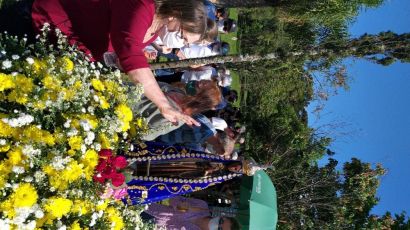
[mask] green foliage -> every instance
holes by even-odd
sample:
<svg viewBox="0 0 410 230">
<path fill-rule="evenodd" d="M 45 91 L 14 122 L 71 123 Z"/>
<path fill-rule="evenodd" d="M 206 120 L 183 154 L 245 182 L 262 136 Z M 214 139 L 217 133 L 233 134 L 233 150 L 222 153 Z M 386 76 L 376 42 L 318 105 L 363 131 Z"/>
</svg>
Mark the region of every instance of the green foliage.
<svg viewBox="0 0 410 230">
<path fill-rule="evenodd" d="M 240 29 L 241 52 L 247 54 L 265 54 L 285 50 L 289 50 L 292 43 L 291 40 L 285 31 L 284 24 L 277 19 L 275 9 L 267 7 L 268 8 L 259 8 L 244 10 L 242 10 L 239 17 Z"/>
<path fill-rule="evenodd" d="M 379 202 L 376 193 L 380 178 L 385 173 L 380 164 L 374 167 L 356 158 L 344 164 L 343 170 L 337 169 L 338 162 L 332 159 L 325 166 L 319 166 L 316 162 L 325 156 L 335 154 L 328 148 L 333 138 L 319 134 L 308 126 L 306 107 L 313 99 L 325 100 L 340 87 L 348 89 L 349 78 L 346 74 L 346 67 L 342 65 L 342 60 L 347 57 L 363 58 L 382 65 L 387 65 L 399 60 L 405 62 L 409 60 L 409 34 L 398 35 L 390 32 L 381 33 L 377 35 L 367 35 L 354 39 L 348 37 L 347 26 L 354 20 L 360 10 L 381 5 L 384 0 L 338 0 L 332 1 L 311 0 L 280 1 L 275 8 L 259 8 L 241 9 L 239 17 L 240 51 L 244 54 L 264 54 L 275 53 L 279 56 L 277 61 L 266 60 L 254 63 L 236 64 L 242 84 L 242 94 L 241 109 L 244 113 L 243 121 L 247 127 L 246 144 L 244 154 L 274 166 L 274 170 L 269 172 L 278 192 L 280 229 L 405 229 L 409 224 L 409 220 L 404 213 L 393 217 L 389 214 L 382 216 L 371 215 L 370 210 Z"/>
</svg>

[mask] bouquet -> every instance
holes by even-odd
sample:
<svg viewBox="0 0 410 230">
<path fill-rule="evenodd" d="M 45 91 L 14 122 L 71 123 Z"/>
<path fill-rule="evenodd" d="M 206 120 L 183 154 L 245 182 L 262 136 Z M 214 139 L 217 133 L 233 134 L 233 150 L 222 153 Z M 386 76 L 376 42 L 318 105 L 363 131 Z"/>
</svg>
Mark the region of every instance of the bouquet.
<svg viewBox="0 0 410 230">
<path fill-rule="evenodd" d="M 143 228 L 139 217 L 142 207 L 127 207 L 121 202 L 101 196 L 104 186 L 92 180 L 99 161 L 99 152 L 103 149 L 109 149 L 113 152 L 129 148 L 128 140 L 145 130 L 144 121 L 133 116 L 129 104 L 128 91 L 142 95 L 142 88 L 124 84 L 120 72 L 105 68 L 99 63 L 89 62 L 86 56 L 67 44 L 66 38 L 56 29 L 57 44 L 49 44 L 46 37 L 50 30 L 45 26 L 43 33 L 35 44 L 29 45 L 22 39 L 4 34 L 0 34 L 0 192 L 0 229 L 34 229 L 38 228 L 79 229 L 89 228 L 102 229 Z"/>
</svg>

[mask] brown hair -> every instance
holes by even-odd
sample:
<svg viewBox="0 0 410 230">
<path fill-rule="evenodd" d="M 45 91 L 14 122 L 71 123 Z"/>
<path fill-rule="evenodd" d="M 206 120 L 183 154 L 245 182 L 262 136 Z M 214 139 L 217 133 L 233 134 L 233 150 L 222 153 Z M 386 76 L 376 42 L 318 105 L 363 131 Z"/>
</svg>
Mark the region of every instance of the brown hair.
<svg viewBox="0 0 410 230">
<path fill-rule="evenodd" d="M 212 82 L 212 84 L 207 85 L 207 87 L 202 88 L 198 90 L 196 94 L 193 96 L 188 95 L 182 100 L 181 107 L 184 111 L 184 109 L 188 109 L 192 111 L 192 115 L 214 109 L 222 100 L 221 93 L 219 86 L 218 86 L 216 81 L 210 80 L 202 80 L 200 81 L 205 81 Z"/>
<path fill-rule="evenodd" d="M 204 40 L 208 42 L 214 42 L 216 37 L 217 37 L 218 33 L 218 28 L 216 22 L 209 18 L 207 20 L 207 26 L 203 39 Z"/>
<path fill-rule="evenodd" d="M 226 155 L 227 155 L 231 156 L 234 150 L 236 141 L 237 139 L 236 137 L 232 138 L 225 133 L 227 132 L 221 132 L 223 133 L 218 133 L 218 135 L 219 139 L 222 144 Z"/>
<path fill-rule="evenodd" d="M 179 20 L 182 28 L 188 32 L 192 33 L 199 34 L 203 37 L 205 34 L 207 26 L 207 16 L 205 11 L 205 7 L 203 1 L 199 0 L 155 0 L 156 6 L 156 14 L 162 18 L 173 17 Z"/>
</svg>

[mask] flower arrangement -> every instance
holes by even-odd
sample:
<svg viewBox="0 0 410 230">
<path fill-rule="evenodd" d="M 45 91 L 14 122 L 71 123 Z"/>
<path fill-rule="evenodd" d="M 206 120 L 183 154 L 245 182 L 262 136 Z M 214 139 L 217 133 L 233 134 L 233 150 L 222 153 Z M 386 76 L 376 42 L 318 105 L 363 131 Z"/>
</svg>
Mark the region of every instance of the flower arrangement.
<svg viewBox="0 0 410 230">
<path fill-rule="evenodd" d="M 144 130 L 144 121 L 134 117 L 128 105 L 127 89 L 142 95 L 142 88 L 134 86 L 125 86 L 118 71 L 113 72 L 98 63 L 89 62 L 87 58 L 73 47 L 67 45 L 66 38 L 56 31 L 57 43 L 53 45 L 47 42 L 46 35 L 49 31 L 47 25 L 37 43 L 29 45 L 24 40 L 4 34 L 0 34 L 0 192 L 0 229 L 88 229 L 102 229 L 145 228 L 139 217 L 142 207 L 126 207 L 123 203 L 102 195 L 104 186 L 92 180 L 99 161 L 99 152 L 103 149 L 110 149 L 114 152 L 130 147 L 126 140 Z M 123 168 L 125 161 L 115 161 Z"/>
<path fill-rule="evenodd" d="M 113 156 L 112 150 L 104 149 L 99 152 L 100 159 L 96 168 L 97 174 L 93 177 L 95 181 L 104 184 L 107 180 L 111 180 L 113 186 L 117 187 L 123 185 L 125 181 L 125 175 L 117 170 L 122 169 L 127 166 L 127 160 L 122 156 Z"/>
</svg>

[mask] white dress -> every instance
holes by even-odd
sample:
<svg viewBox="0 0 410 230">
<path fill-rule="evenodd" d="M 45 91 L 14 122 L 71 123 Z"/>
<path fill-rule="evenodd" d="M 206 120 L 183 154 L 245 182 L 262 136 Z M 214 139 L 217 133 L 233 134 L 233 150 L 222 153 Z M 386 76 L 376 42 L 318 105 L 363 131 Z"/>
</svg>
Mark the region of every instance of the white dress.
<svg viewBox="0 0 410 230">
<path fill-rule="evenodd" d="M 190 81 L 210 80 L 212 79 L 212 77 L 217 75 L 216 69 L 210 66 L 203 66 L 199 68 L 198 69 L 198 70 L 185 70 L 181 78 L 181 82 L 186 83 Z"/>
</svg>

